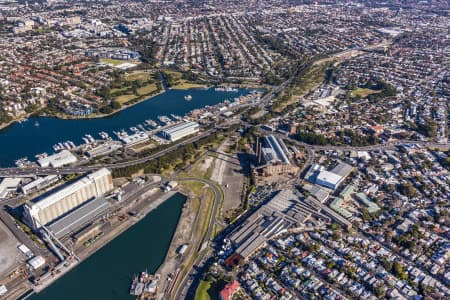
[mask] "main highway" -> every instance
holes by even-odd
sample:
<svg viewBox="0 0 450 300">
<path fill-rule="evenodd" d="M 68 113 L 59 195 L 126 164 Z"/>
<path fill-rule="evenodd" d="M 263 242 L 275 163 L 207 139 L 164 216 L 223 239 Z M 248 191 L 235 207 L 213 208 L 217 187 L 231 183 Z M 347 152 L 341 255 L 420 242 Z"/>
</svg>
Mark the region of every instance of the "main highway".
<svg viewBox="0 0 450 300">
<path fill-rule="evenodd" d="M 205 131 L 196 136 L 191 137 L 180 142 L 172 145 L 160 151 L 142 158 L 125 161 L 99 165 L 75 166 L 55 168 L 51 167 L 39 167 L 21 168 L 17 167 L 5 168 L 0 168 L 0 177 L 14 177 L 36 175 L 48 175 L 55 174 L 60 175 L 82 173 L 94 171 L 105 167 L 111 169 L 121 168 L 135 165 L 147 162 L 158 158 L 170 152 L 175 150 L 184 145 L 190 144 L 214 133 L 218 129 L 214 128 Z M 339 146 L 331 145 L 311 145 L 294 139 L 284 134 L 265 130 L 259 126 L 255 126 L 263 133 L 276 135 L 281 138 L 286 139 L 295 144 L 303 147 L 310 151 L 321 150 L 360 151 L 368 151 L 385 150 L 397 146 L 411 144 L 419 145 L 431 148 L 449 149 L 449 144 L 438 143 L 426 141 L 404 140 L 398 140 L 386 143 L 366 146 L 357 146 L 357 147 L 346 145 Z M 272 94 L 266 101 L 274 96 Z M 247 126 L 253 126 L 249 124 Z"/>
<path fill-rule="evenodd" d="M 0 168 L 0 177 L 26 176 L 33 175 L 40 175 L 61 174 L 59 175 L 69 174 L 84 173 L 97 170 L 101 168 L 107 168 L 114 169 L 126 167 L 143 163 L 156 159 L 186 144 L 190 144 L 214 133 L 217 129 L 209 129 L 196 136 L 191 137 L 180 142 L 172 145 L 158 152 L 142 158 L 127 161 L 98 165 L 82 166 L 62 167 L 58 168 L 48 167 L 42 167 L 20 168 L 16 167 L 6 168 Z"/>
</svg>

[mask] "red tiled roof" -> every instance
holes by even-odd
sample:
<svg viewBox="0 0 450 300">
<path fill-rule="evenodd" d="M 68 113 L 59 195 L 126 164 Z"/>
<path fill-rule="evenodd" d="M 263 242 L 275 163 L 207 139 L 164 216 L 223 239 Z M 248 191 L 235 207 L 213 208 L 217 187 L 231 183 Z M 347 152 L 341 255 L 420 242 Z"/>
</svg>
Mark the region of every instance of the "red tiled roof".
<svg viewBox="0 0 450 300">
<path fill-rule="evenodd" d="M 227 284 L 224 288 L 220 293 L 220 299 L 223 300 L 229 300 L 240 286 L 239 282 L 236 280 L 235 280 L 232 282 Z"/>
</svg>

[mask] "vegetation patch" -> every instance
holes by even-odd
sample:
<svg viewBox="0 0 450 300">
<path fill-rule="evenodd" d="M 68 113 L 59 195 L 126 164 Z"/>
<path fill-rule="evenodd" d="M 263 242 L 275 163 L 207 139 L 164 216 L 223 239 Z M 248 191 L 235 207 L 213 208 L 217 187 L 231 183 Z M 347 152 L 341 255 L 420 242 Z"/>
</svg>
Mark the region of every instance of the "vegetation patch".
<svg viewBox="0 0 450 300">
<path fill-rule="evenodd" d="M 212 281 L 210 280 L 202 280 L 199 285 L 196 291 L 195 298 L 195 300 L 219 300 L 219 292 L 223 289 L 226 284 L 227 283 L 223 280 Z"/>
<path fill-rule="evenodd" d="M 108 64 L 115 66 L 128 62 L 128 61 L 113 59 L 100 59 L 100 62 Z"/>
<path fill-rule="evenodd" d="M 351 97 L 357 97 L 364 98 L 372 94 L 380 93 L 382 91 L 380 90 L 375 90 L 367 88 L 357 88 L 351 92 Z"/>
<path fill-rule="evenodd" d="M 205 88 L 208 86 L 204 84 L 191 83 L 184 81 L 171 87 L 172 89 L 181 90 L 193 89 L 200 88 Z"/>
<path fill-rule="evenodd" d="M 150 94 L 158 90 L 158 88 L 156 84 L 155 83 L 151 83 L 137 89 L 137 90 L 138 95 L 145 95 Z"/>
</svg>

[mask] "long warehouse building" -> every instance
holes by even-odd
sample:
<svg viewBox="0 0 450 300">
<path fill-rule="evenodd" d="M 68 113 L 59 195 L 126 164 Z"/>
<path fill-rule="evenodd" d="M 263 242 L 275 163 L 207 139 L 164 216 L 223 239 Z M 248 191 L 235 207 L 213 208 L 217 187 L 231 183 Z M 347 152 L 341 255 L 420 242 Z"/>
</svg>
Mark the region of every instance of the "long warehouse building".
<svg viewBox="0 0 450 300">
<path fill-rule="evenodd" d="M 199 130 L 199 124 L 195 122 L 186 121 L 188 122 L 183 122 L 170 127 L 162 131 L 162 136 L 166 139 L 173 142 L 192 134 L 197 133 Z"/>
<path fill-rule="evenodd" d="M 57 219 L 90 200 L 101 197 L 113 189 L 113 185 L 111 172 L 108 169 L 104 168 L 87 175 L 73 183 L 55 191 L 50 194 L 43 197 L 39 197 L 30 203 L 24 205 L 24 221 L 33 228 L 37 229 L 44 225 L 46 225 Z"/>
</svg>

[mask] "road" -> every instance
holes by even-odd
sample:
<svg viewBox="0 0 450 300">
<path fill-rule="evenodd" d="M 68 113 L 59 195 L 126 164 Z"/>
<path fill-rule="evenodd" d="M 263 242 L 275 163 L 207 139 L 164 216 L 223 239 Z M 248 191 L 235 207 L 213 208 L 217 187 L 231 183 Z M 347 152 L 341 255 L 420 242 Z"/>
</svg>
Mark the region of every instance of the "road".
<svg viewBox="0 0 450 300">
<path fill-rule="evenodd" d="M 209 222 L 208 229 L 205 235 L 204 239 L 200 244 L 201 249 L 205 248 L 205 251 L 199 251 L 198 257 L 193 264 L 193 266 L 199 265 L 202 261 L 203 262 L 209 252 L 209 248 L 204 246 L 205 243 L 209 243 L 211 240 L 214 227 L 216 220 L 217 213 L 220 207 L 221 197 L 222 194 L 218 187 L 212 182 L 208 180 L 200 178 L 178 178 L 177 180 L 181 182 L 184 181 L 195 181 L 200 182 L 206 185 L 212 189 L 214 193 L 214 204 Z M 189 286 L 188 282 L 192 268 L 187 270 L 184 277 L 182 278 L 180 283 L 172 293 L 170 299 L 183 299 L 186 295 Z"/>
<path fill-rule="evenodd" d="M 182 141 L 156 153 L 143 158 L 128 161 L 109 164 L 89 166 L 78 166 L 58 168 L 38 168 L 0 168 L 0 177 L 21 176 L 37 175 L 64 174 L 84 173 L 93 171 L 103 167 L 112 169 L 125 167 L 142 163 L 161 157 L 167 153 L 176 149 L 180 146 L 188 144 L 200 139 L 213 133 L 219 128 L 220 124 L 216 124 L 214 129 L 210 129 L 198 135 Z M 313 150 L 333 150 L 352 151 L 350 150 L 360 151 L 377 150 L 401 144 L 411 144 L 411 143 L 424 145 L 430 147 L 447 147 L 449 145 L 429 142 L 411 141 L 401 140 L 389 144 L 361 147 L 339 146 L 313 146 L 290 139 L 290 141 Z M 248 106 L 248 110 L 255 106 L 265 107 L 271 101 L 293 81 L 294 77 L 291 77 L 278 86 L 274 88 L 262 97 L 258 103 Z M 313 60 L 302 65 L 301 69 L 307 68 L 315 62 Z M 359 50 L 370 49 L 373 47 L 378 47 L 386 44 L 378 44 L 376 45 L 367 47 Z M 350 50 L 346 50 L 326 58 L 327 59 L 340 55 Z M 253 126 L 249 124 L 247 126 Z"/>
<path fill-rule="evenodd" d="M 295 144 L 303 147 L 309 150 L 318 151 L 370 151 L 384 150 L 398 146 L 403 145 L 413 144 L 427 147 L 432 148 L 440 148 L 449 149 L 450 144 L 446 143 L 439 143 L 427 141 L 405 140 L 397 140 L 383 144 L 379 144 L 366 146 L 358 146 L 342 145 L 338 146 L 332 145 L 313 145 L 302 142 L 292 138 L 284 134 L 267 130 L 257 126 L 260 131 L 267 134 L 270 134 L 289 141 Z"/>
<path fill-rule="evenodd" d="M 116 169 L 144 163 L 162 156 L 184 145 L 192 143 L 212 134 L 217 130 L 215 129 L 210 129 L 196 136 L 189 138 L 151 155 L 141 158 L 129 161 L 98 165 L 88 166 L 79 166 L 55 168 L 51 167 L 17 168 L 19 167 L 4 168 L 0 168 L 0 177 L 26 176 L 33 175 L 46 175 L 55 174 L 60 175 L 69 174 L 84 173 L 94 171 L 103 168 Z"/>
</svg>

